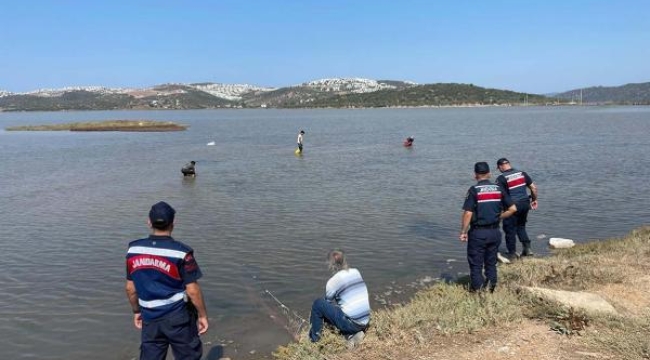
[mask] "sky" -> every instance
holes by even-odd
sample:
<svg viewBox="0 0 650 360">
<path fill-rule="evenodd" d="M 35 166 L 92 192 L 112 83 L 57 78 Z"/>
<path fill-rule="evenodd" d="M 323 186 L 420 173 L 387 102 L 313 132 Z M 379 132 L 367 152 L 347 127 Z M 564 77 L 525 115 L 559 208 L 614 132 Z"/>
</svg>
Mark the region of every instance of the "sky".
<svg viewBox="0 0 650 360">
<path fill-rule="evenodd" d="M 644 0 L 451 1 L 443 0 L 248 0 L 105 0 L 40 0 L 1 1 L 0 8 L 0 90 L 15 92 L 70 86 L 143 87 L 166 83 L 210 82 L 282 87 L 322 78 L 357 77 L 381 80 L 404 80 L 419 83 L 465 83 L 486 87 L 542 94 L 600 85 L 611 86 L 650 81 L 650 1 Z"/>
</svg>

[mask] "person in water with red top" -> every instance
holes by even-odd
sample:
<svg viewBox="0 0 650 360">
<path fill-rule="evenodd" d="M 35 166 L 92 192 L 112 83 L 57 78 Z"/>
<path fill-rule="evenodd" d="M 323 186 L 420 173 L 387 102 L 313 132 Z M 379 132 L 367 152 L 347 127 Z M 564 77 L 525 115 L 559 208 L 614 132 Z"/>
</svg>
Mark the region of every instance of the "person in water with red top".
<svg viewBox="0 0 650 360">
<path fill-rule="evenodd" d="M 414 137 L 412 136 L 408 137 L 407 137 L 403 144 L 405 147 L 409 147 L 413 145 L 414 139 Z"/>
</svg>

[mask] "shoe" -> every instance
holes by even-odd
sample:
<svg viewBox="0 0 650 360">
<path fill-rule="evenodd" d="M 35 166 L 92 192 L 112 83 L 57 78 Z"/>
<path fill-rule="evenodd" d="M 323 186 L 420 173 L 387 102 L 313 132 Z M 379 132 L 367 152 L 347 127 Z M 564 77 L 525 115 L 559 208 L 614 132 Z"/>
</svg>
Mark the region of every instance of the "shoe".
<svg viewBox="0 0 650 360">
<path fill-rule="evenodd" d="M 520 256 L 524 257 L 525 256 L 534 256 L 534 254 L 532 251 L 529 243 L 525 243 L 527 244 L 523 244 L 523 249 Z"/>
<path fill-rule="evenodd" d="M 507 253 L 505 256 L 511 263 L 517 261 L 519 259 L 519 255 L 515 252 L 511 253 Z"/>
<path fill-rule="evenodd" d="M 511 262 L 511 260 L 507 257 L 503 255 L 499 252 L 497 254 L 497 260 L 505 264 L 510 264 Z"/>
<path fill-rule="evenodd" d="M 362 331 L 360 331 L 355 334 L 347 337 L 347 346 L 349 349 L 353 348 L 362 342 L 365 337 L 365 333 Z"/>
</svg>

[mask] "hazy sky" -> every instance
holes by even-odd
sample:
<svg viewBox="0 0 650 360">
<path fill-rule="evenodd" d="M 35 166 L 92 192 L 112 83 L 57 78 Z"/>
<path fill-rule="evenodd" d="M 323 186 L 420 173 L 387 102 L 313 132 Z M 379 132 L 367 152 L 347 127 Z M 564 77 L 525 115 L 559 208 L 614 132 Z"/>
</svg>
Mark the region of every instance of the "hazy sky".
<svg viewBox="0 0 650 360">
<path fill-rule="evenodd" d="M 263 86 L 284 86 L 327 77 L 361 77 L 375 79 L 408 80 L 420 83 L 455 82 L 535 93 L 546 93 L 596 85 L 615 86 L 627 83 L 650 81 L 650 1 L 644 0 L 451 1 L 319 0 L 157 0 L 56 0 L 4 0 L 0 7 L 0 89 L 15 92 L 67 86 L 102 85 L 112 87 L 140 87 L 169 82 L 200 82 L 245 83 Z"/>
</svg>

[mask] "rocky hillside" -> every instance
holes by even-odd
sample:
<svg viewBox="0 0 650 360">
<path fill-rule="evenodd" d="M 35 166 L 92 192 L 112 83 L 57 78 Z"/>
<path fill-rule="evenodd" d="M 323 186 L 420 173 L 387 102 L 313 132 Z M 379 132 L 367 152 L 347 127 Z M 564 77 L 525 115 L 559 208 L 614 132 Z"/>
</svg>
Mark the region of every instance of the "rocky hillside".
<svg viewBox="0 0 650 360">
<path fill-rule="evenodd" d="M 644 83 L 632 83 L 615 87 L 608 87 L 598 86 L 572 90 L 554 95 L 566 101 L 578 103 L 582 100 L 582 104 L 609 104 L 632 105 L 650 105 L 650 82 Z"/>
<path fill-rule="evenodd" d="M 208 83 L 178 84 L 165 84 L 142 89 L 94 87 L 75 87 L 59 89 L 43 89 L 25 93 L 0 92 L 0 111 L 94 110 L 131 109 L 191 109 L 244 107 L 253 108 L 352 107 L 425 106 L 542 104 L 552 102 L 548 98 L 538 95 L 519 93 L 505 90 L 489 89 L 468 84 L 435 84 L 419 85 L 412 82 L 389 80 L 376 80 L 357 78 L 331 78 L 311 81 L 292 86 L 277 88 L 261 87 L 252 85 Z"/>
</svg>

